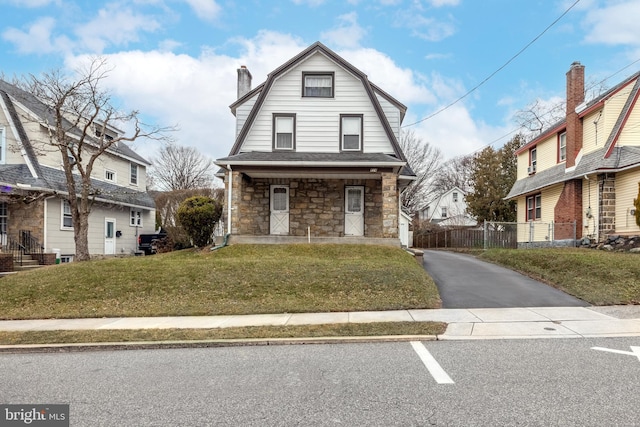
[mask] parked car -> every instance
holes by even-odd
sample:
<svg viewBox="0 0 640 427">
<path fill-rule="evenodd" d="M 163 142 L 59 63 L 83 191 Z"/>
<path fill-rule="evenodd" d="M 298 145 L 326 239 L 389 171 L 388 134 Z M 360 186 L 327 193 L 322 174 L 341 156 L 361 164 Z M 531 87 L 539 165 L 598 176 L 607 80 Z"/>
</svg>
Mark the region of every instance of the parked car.
<svg viewBox="0 0 640 427">
<path fill-rule="evenodd" d="M 167 237 L 167 233 L 161 231 L 160 233 L 152 234 L 140 234 L 138 237 L 138 251 L 143 252 L 147 255 L 151 255 L 157 253 L 157 243 L 158 241 Z"/>
</svg>

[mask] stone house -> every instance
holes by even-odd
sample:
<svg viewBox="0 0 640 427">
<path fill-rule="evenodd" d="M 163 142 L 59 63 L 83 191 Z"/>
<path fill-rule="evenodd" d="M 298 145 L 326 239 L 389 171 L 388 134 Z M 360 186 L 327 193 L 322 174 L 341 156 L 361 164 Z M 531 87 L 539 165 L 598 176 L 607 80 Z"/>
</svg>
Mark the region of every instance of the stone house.
<svg viewBox="0 0 640 427">
<path fill-rule="evenodd" d="M 59 253 L 62 262 L 72 261 L 75 253 L 73 222 L 67 199 L 68 195 L 65 176 L 59 150 L 47 146 L 49 123 L 54 123 L 50 111 L 45 104 L 32 95 L 0 79 L 0 195 L 0 241 L 5 252 L 8 246 L 38 248 L 48 253 Z M 95 163 L 92 176 L 92 191 L 96 194 L 89 220 L 89 251 L 91 255 L 130 254 L 137 250 L 137 235 L 144 233 L 152 233 L 155 229 L 155 203 L 146 191 L 146 167 L 150 164 L 124 143 L 119 143 L 101 155 L 100 161 Z M 112 138 L 122 131 L 114 128 L 107 128 L 105 138 Z"/>
<path fill-rule="evenodd" d="M 640 180 L 640 108 L 637 104 L 640 87 L 640 73 L 634 74 L 591 101 L 585 102 L 584 66 L 575 61 L 567 72 L 566 103 L 566 117 L 517 151 L 517 180 L 506 198 L 517 200 L 518 242 L 571 239 L 583 239 L 598 243 L 611 235 L 638 234 L 640 230 L 635 221 L 634 199 L 638 197 L 638 188 Z M 520 230 L 537 223 L 562 224 L 575 223 L 575 233 L 573 226 L 539 227 L 532 234 Z M 547 230 L 552 230 L 552 237 Z"/>
<path fill-rule="evenodd" d="M 415 177 L 399 145 L 400 127 L 407 108 L 386 92 L 369 81 L 366 75 L 318 41 L 269 74 L 265 82 L 252 89 L 250 73 L 246 67 L 238 68 L 238 99 L 229 107 L 236 118 L 236 139 L 228 156 L 215 161 L 222 168 L 218 175 L 224 179 L 226 195 L 225 219 L 232 242 L 352 242 L 400 245 L 401 225 L 408 227 L 408 221 L 401 221 L 400 193 Z"/>
</svg>

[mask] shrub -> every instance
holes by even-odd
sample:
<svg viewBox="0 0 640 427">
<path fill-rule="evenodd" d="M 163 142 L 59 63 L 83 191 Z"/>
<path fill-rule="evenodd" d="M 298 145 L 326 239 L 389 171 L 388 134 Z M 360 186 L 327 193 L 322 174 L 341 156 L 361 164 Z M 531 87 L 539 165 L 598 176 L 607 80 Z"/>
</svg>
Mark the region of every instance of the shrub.
<svg viewBox="0 0 640 427">
<path fill-rule="evenodd" d="M 222 205 L 217 201 L 209 197 L 199 196 L 195 196 L 185 200 L 180 205 L 177 212 L 177 217 L 181 225 L 196 247 L 204 247 L 212 243 L 215 226 L 222 213 Z"/>
</svg>

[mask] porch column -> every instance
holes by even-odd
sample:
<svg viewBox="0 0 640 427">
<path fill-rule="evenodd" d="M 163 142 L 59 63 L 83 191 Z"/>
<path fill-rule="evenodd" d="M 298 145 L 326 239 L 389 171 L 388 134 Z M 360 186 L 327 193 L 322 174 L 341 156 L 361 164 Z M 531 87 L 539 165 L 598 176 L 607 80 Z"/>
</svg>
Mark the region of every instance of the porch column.
<svg viewBox="0 0 640 427">
<path fill-rule="evenodd" d="M 608 235 L 614 234 L 616 229 L 615 216 L 616 199 L 615 180 L 615 174 L 602 174 L 598 176 L 599 188 L 599 212 L 600 216 L 599 221 L 599 235 L 598 237 L 601 241 L 607 238 Z"/>
<path fill-rule="evenodd" d="M 228 192 L 225 195 L 225 200 L 228 204 L 230 200 L 231 224 L 231 234 L 239 234 L 239 203 L 241 199 L 241 173 L 234 171 L 228 171 L 227 174 L 231 174 L 231 200 L 228 193 L 229 189 L 229 179 L 228 177 L 225 183 L 225 190 Z M 227 212 L 230 210 L 226 209 L 224 210 Z"/>
<path fill-rule="evenodd" d="M 385 238 L 398 238 L 399 200 L 397 186 L 397 176 L 392 173 L 382 173 L 382 188 L 383 204 L 382 208 L 383 236 Z"/>
</svg>

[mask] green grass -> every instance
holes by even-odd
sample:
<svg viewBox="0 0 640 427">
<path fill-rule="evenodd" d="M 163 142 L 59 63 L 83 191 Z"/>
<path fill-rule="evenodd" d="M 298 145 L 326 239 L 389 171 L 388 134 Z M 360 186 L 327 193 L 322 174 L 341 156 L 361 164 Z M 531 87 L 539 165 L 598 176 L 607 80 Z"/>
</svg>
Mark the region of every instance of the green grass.
<svg viewBox="0 0 640 427">
<path fill-rule="evenodd" d="M 174 341 L 213 340 L 245 339 L 259 338 L 266 339 L 308 337 L 378 336 L 409 335 L 438 335 L 444 333 L 447 324 L 435 322 L 392 322 L 388 323 L 337 324 L 300 326 L 273 326 L 209 329 L 154 329 L 132 330 L 100 330 L 78 331 L 38 331 L 0 332 L 0 345 L 50 344 L 65 343 L 143 342 Z"/>
<path fill-rule="evenodd" d="M 120 258 L 52 266 L 34 271 L 23 272 L 0 279 L 0 319 L 8 319 L 161 316 L 243 314 L 263 313 L 348 311 L 437 308 L 440 302 L 435 284 L 409 254 L 397 248 L 359 245 L 233 245 L 214 252 L 187 250 L 147 257 Z"/>
<path fill-rule="evenodd" d="M 494 249 L 486 251 L 480 258 L 491 261 L 538 279 L 594 305 L 640 304 L 640 255 L 626 252 L 610 252 L 588 249 L 566 248 L 515 250 L 502 250 Z"/>
</svg>

